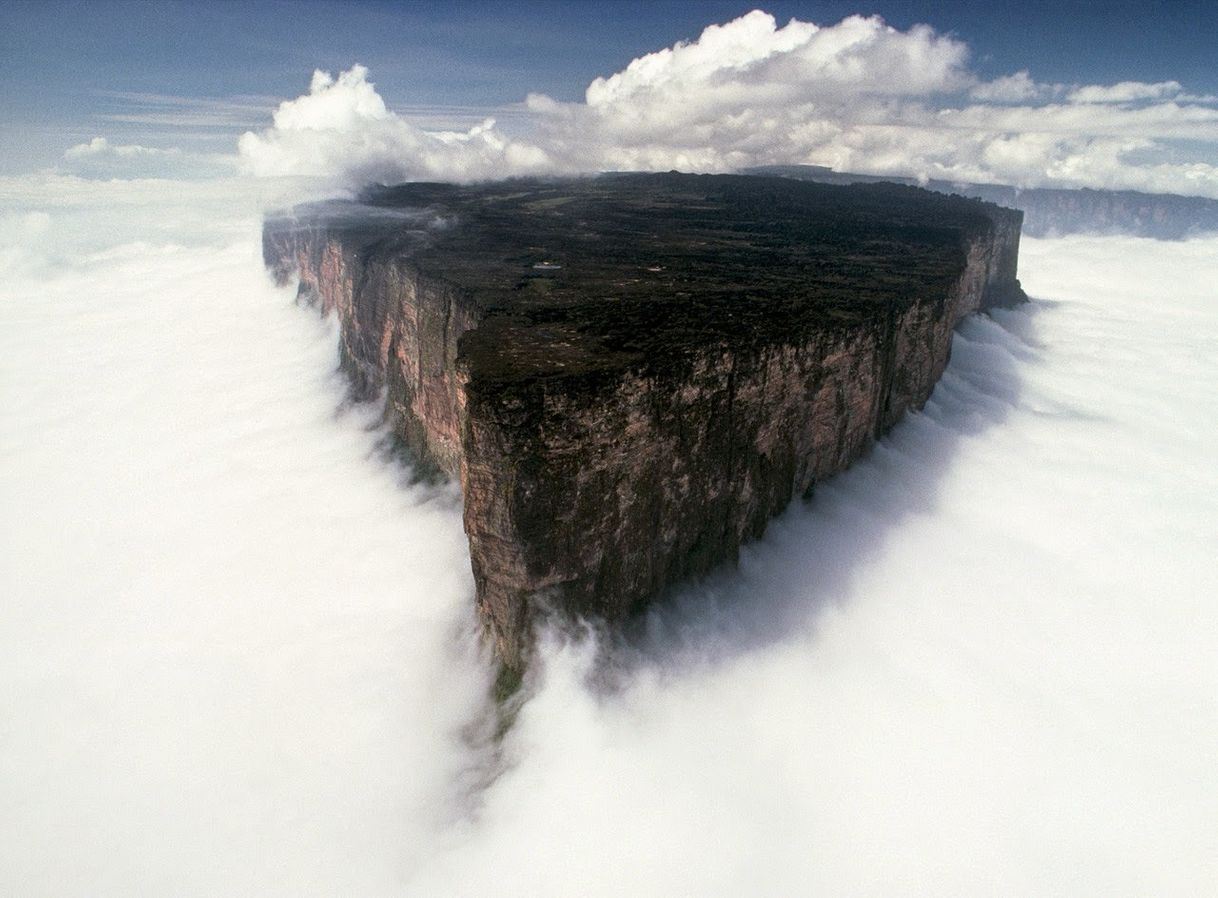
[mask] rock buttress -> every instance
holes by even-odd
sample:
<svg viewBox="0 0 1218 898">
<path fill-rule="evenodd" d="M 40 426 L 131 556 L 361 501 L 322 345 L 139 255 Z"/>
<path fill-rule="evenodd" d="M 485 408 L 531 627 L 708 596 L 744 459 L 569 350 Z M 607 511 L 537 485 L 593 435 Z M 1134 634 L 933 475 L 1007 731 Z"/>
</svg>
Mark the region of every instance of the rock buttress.
<svg viewBox="0 0 1218 898">
<path fill-rule="evenodd" d="M 771 179 L 665 175 L 568 182 L 518 182 L 473 188 L 410 184 L 372 197 L 372 208 L 426 209 L 444 226 L 419 229 L 347 214 L 269 221 L 263 235 L 266 262 L 281 283 L 298 272 L 301 295 L 339 317 L 342 364 L 363 396 L 383 391 L 394 432 L 423 460 L 460 481 L 479 611 L 504 663 L 518 670 L 527 660 L 537 609 L 620 622 L 674 585 L 736 559 L 741 545 L 762 535 L 770 517 L 860 456 L 909 409 L 922 407 L 948 361 L 953 327 L 967 313 L 1021 299 L 1016 272 L 1021 215 L 1010 210 L 888 185 L 844 188 L 813 185 L 793 199 Z"/>
</svg>

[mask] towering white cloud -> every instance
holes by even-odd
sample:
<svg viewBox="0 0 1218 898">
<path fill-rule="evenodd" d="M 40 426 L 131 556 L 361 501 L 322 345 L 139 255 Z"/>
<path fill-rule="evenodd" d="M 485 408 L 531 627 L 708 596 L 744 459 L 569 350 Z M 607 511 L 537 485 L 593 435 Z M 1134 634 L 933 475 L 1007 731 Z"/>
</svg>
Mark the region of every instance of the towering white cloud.
<svg viewBox="0 0 1218 898">
<path fill-rule="evenodd" d="M 272 128 L 260 134 L 246 132 L 239 141 L 239 152 L 248 171 L 256 175 L 297 176 L 333 178 L 351 183 L 382 182 L 432 178 L 470 180 L 549 170 L 552 164 L 545 152 L 534 146 L 510 140 L 499 131 L 491 118 L 463 133 L 426 131 L 388 110 L 373 84 L 367 80 L 367 68 L 357 65 L 335 78 L 328 73 L 315 71 L 308 94 L 281 104 L 274 115 Z"/>
<path fill-rule="evenodd" d="M 389 110 L 359 65 L 337 77 L 316 73 L 309 94 L 280 105 L 271 130 L 243 135 L 239 147 L 246 167 L 256 174 L 326 175 L 350 183 L 418 178 L 468 180 L 529 173 L 634 169 L 722 171 L 756 164 L 813 163 L 850 171 L 1018 184 L 1131 188 L 1218 196 L 1218 112 L 1214 98 L 1188 95 L 1177 82 L 1073 86 L 1037 82 L 1026 70 L 985 82 L 969 66 L 969 47 L 922 24 L 903 32 L 874 17 L 853 16 L 827 28 L 793 19 L 782 27 L 766 12 L 754 11 L 732 21 L 707 27 L 697 39 L 638 57 L 621 71 L 592 81 L 582 102 L 560 102 L 539 93 L 526 97 L 522 136 L 507 134 L 490 119 L 466 132 L 430 132 Z"/>
<path fill-rule="evenodd" d="M 725 170 L 748 164 L 807 160 L 808 148 L 840 139 L 846 110 L 866 105 L 868 118 L 884 119 L 883 107 L 897 100 L 934 96 L 959 89 L 971 81 L 964 67 L 968 48 L 923 26 L 901 33 L 876 18 L 851 17 L 828 29 L 795 20 L 780 28 L 771 15 L 756 11 L 731 22 L 707 28 L 698 40 L 637 58 L 623 72 L 596 80 L 587 88 L 585 104 L 569 104 L 557 130 L 578 133 L 582 139 L 583 162 L 590 167 Z M 530 107 L 553 115 L 557 105 L 534 97 Z"/>
</svg>

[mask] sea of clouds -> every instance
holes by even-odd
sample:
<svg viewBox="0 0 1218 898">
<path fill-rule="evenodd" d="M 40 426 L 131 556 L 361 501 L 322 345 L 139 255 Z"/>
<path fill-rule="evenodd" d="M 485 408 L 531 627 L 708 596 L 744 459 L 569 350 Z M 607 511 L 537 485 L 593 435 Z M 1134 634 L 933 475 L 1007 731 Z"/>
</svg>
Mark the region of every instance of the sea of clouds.
<svg viewBox="0 0 1218 898">
<path fill-rule="evenodd" d="M 551 643 L 537 684 L 502 746 L 488 743 L 490 666 L 476 639 L 468 558 L 454 489 L 419 485 L 385 452 L 375 407 L 350 406 L 335 366 L 335 332 L 263 274 L 249 185 L 66 181 L 7 186 L 0 296 L 0 489 L 5 625 L 0 631 L 0 802 L 8 828 L 0 846 L 0 891 L 17 895 L 380 895 L 1199 894 L 1218 874 L 1212 812 L 1218 792 L 1218 572 L 1218 474 L 1211 449 L 1218 426 L 1218 239 L 1168 243 L 1128 238 L 1025 240 L 1020 272 L 1036 302 L 962 325 L 950 367 L 923 413 L 909 417 L 865 459 L 779 519 L 740 564 L 667 605 L 591 680 L 590 643 Z"/>
<path fill-rule="evenodd" d="M 729 569 L 668 602 L 596 664 L 597 640 L 549 637 L 525 703 L 503 741 L 493 741 L 492 664 L 476 636 L 472 580 L 455 487 L 420 485 L 387 448 L 377 406 L 351 404 L 336 366 L 335 329 L 268 281 L 258 252 L 261 211 L 301 195 L 301 184 L 247 175 L 305 175 L 327 189 L 373 177 L 452 177 L 634 165 L 717 168 L 743 161 L 802 161 L 819 134 L 784 116 L 814 91 L 802 119 L 841 128 L 831 146 L 863 134 L 900 139 L 859 144 L 884 166 L 918 162 L 918 147 L 963 147 L 947 169 L 967 177 L 1035 168 L 1061 149 L 1073 171 L 1126 179 L 1122 141 L 1159 140 L 1164 127 L 1212 139 L 1211 98 L 1190 98 L 1179 85 L 1042 86 L 1025 74 L 982 84 L 957 41 L 922 28 L 902 34 L 867 18 L 821 29 L 752 14 L 592 83 L 584 105 L 529 98 L 545 139 L 509 137 L 492 124 L 437 136 L 392 113 L 360 70 L 315 78 L 309 95 L 280 106 L 271 129 L 243 137 L 237 160 L 206 160 L 210 180 L 100 179 L 109 164 L 198 173 L 198 161 L 95 140 L 70 153 L 60 171 L 0 179 L 0 813 L 0 893 L 27 896 L 234 896 L 899 895 L 1199 895 L 1218 879 L 1218 653 L 1218 473 L 1212 448 L 1218 427 L 1218 237 L 1171 243 L 1121 237 L 1024 240 L 1020 274 L 1034 302 L 962 324 L 948 369 L 923 412 L 907 417 L 869 456 L 788 511 Z M 946 142 L 920 98 L 944 89 L 1005 109 L 1014 135 L 1032 99 L 1051 109 L 1037 138 Z M 1148 166 L 1129 185 L 1212 183 L 1211 169 Z M 1072 142 L 1081 115 L 1113 140 Z M 790 154 L 766 158 L 775 134 L 792 134 Z M 666 128 L 656 110 L 676 108 L 682 128 Z"/>
</svg>

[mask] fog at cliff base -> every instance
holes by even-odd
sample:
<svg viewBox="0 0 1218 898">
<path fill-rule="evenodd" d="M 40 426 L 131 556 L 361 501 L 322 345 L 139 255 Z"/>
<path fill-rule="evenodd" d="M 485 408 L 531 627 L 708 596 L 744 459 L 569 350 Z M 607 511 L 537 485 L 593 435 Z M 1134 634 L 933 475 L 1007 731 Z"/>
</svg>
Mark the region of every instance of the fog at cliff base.
<svg viewBox="0 0 1218 898">
<path fill-rule="evenodd" d="M 1218 478 L 1211 445 L 1218 428 L 1218 238 L 1171 243 L 1116 237 L 1025 240 L 1019 267 L 1033 304 L 962 324 L 949 368 L 924 412 L 907 418 L 865 459 L 777 520 L 741 564 L 669 603 L 590 681 L 591 641 L 549 643 L 529 699 L 500 747 L 488 743 L 490 665 L 474 634 L 473 589 L 455 490 L 418 485 L 385 448 L 376 409 L 346 404 L 333 327 L 271 285 L 260 264 L 258 191 L 246 182 L 86 181 L 45 176 L 7 180 L 0 246 L 0 503 L 3 507 L 0 654 L 0 892 L 17 895 L 876 895 L 1198 895 L 1217 879 L 1218 617 Z"/>
<path fill-rule="evenodd" d="M 511 27 L 469 32 L 451 22 L 399 39 L 402 6 L 314 6 L 287 21 L 274 6 L 10 6 L 0 8 L 10 45 L 7 146 L 48 167 L 32 173 L 5 150 L 0 172 L 0 895 L 63 898 L 489 896 L 1200 896 L 1218 883 L 1218 465 L 1218 234 L 1171 242 L 1113 236 L 1023 240 L 1019 274 L 1033 302 L 961 323 L 948 368 L 923 412 L 907 416 L 868 456 L 786 512 L 729 568 L 663 602 L 624 637 L 547 633 L 508 730 L 490 698 L 496 673 L 479 631 L 458 487 L 420 483 L 386 437 L 377 403 L 353 404 L 337 365 L 337 327 L 270 282 L 259 252 L 263 214 L 300 200 L 348 195 L 369 183 L 640 170 L 734 171 L 758 165 L 808 163 L 875 175 L 1033 187 L 1163 191 L 1218 198 L 1218 93 L 1173 51 L 1164 68 L 1087 52 L 1058 71 L 996 68 L 956 30 L 855 15 L 819 24 L 757 10 L 661 40 L 632 19 L 629 54 L 581 84 L 536 81 L 541 47 L 557 50 L 564 16 L 513 7 Z M 501 76 L 529 87 L 507 100 L 461 92 Z M 1162 10 L 1137 17 L 1139 43 L 1162 41 Z M 1194 8 L 1188 23 L 1201 38 L 1212 19 Z"/>
</svg>

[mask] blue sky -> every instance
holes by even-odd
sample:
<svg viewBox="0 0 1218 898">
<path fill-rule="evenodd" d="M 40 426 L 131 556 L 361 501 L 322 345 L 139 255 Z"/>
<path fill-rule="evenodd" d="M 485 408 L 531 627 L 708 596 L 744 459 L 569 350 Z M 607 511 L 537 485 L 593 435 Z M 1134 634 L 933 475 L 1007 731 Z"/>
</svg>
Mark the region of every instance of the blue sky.
<svg viewBox="0 0 1218 898">
<path fill-rule="evenodd" d="M 0 8 L 0 106 L 5 118 L 2 171 L 13 173 L 54 163 L 68 147 L 101 135 L 113 142 L 230 152 L 240 131 L 265 127 L 276 102 L 304 93 L 313 68 L 338 71 L 363 62 L 389 108 L 461 121 L 491 111 L 502 121 L 512 113 L 496 109 L 538 91 L 561 101 L 580 101 L 590 80 L 621 70 L 635 57 L 696 37 L 705 26 L 730 21 L 757 6 L 773 14 L 781 26 L 791 18 L 831 25 L 851 13 L 877 14 L 902 31 L 920 21 L 969 45 L 971 72 L 988 79 L 1026 69 L 1036 81 L 1078 84 L 1176 80 L 1192 94 L 1218 94 L 1218 72 L 1212 57 L 1218 42 L 1218 3 L 1189 0 L 1168 3 L 980 2 L 783 2 L 431 3 L 368 2 L 162 3 L 28 3 L 7 1 Z"/>
</svg>

